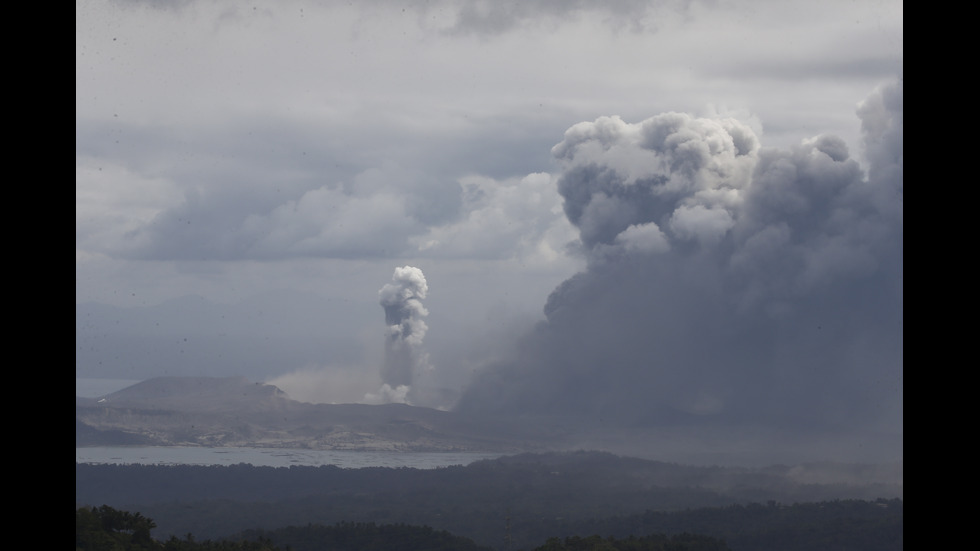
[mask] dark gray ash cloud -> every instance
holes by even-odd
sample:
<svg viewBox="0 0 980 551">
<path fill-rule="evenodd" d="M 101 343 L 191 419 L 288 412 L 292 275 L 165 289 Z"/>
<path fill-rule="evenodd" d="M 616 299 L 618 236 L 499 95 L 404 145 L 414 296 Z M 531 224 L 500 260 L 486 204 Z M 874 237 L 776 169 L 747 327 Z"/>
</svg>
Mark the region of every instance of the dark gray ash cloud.
<svg viewBox="0 0 980 551">
<path fill-rule="evenodd" d="M 869 169 L 865 172 L 841 139 L 823 134 L 787 150 L 762 148 L 751 129 L 736 120 L 667 113 L 634 124 L 607 116 L 571 127 L 552 152 L 562 167 L 558 184 L 567 217 L 579 230 L 581 251 L 589 261 L 587 269 L 557 286 L 544 307 L 547 319 L 523 340 L 513 359 L 484 369 L 457 405 L 460 411 L 570 415 L 624 425 L 666 425 L 674 422 L 825 429 L 869 429 L 901 434 L 903 379 L 902 82 L 878 88 L 859 108 Z"/>
</svg>

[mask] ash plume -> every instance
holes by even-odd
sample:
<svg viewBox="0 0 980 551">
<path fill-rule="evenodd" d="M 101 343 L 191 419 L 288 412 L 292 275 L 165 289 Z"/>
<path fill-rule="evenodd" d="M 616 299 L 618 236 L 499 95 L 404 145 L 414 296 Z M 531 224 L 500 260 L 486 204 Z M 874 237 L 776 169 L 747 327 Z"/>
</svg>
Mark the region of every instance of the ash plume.
<svg viewBox="0 0 980 551">
<path fill-rule="evenodd" d="M 418 268 L 409 266 L 395 268 L 391 282 L 379 289 L 379 302 L 384 310 L 386 327 L 384 364 L 381 373 L 382 387 L 378 394 L 368 396 L 369 401 L 384 402 L 408 402 L 415 377 L 430 368 L 428 357 L 422 345 L 427 328 L 423 318 L 429 314 L 421 302 L 426 296 L 428 288 L 423 272 Z"/>
<path fill-rule="evenodd" d="M 524 339 L 511 360 L 483 369 L 456 406 L 467 412 L 560 414 L 631 426 L 668 425 L 674 423 L 830 429 L 859 427 L 901 434 L 903 381 L 903 152 L 903 87 L 900 81 L 876 90 L 856 111 L 862 122 L 867 172 L 840 138 L 822 134 L 787 150 L 765 149 L 752 129 L 737 120 L 666 113 L 633 124 L 609 116 L 573 125 L 551 152 L 562 168 L 558 182 L 566 216 L 578 230 L 587 268 L 559 285 L 545 303 L 546 320 Z"/>
</svg>

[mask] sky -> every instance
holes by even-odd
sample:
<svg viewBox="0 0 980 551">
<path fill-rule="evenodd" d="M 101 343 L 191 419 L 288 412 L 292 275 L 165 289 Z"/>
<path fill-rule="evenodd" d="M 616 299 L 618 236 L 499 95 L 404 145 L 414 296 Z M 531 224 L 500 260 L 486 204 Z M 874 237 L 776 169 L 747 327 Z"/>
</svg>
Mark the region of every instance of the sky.
<svg viewBox="0 0 980 551">
<path fill-rule="evenodd" d="M 135 381 L 158 376 L 240 376 L 277 385 L 295 399 L 313 402 L 401 402 L 491 414 L 520 411 L 609 419 L 626 426 L 677 422 L 866 428 L 891 433 L 903 432 L 902 196 L 903 4 L 899 1 L 465 1 L 296 1 L 246 3 L 227 0 L 76 1 L 76 379 Z"/>
</svg>

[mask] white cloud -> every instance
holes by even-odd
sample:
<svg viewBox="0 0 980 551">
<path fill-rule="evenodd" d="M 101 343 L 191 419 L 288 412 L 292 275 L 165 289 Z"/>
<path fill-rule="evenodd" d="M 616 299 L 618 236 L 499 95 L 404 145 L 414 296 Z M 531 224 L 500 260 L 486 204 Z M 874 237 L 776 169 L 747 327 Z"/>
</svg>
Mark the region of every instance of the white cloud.
<svg viewBox="0 0 980 551">
<path fill-rule="evenodd" d="M 669 225 L 673 234 L 682 239 L 696 239 L 703 245 L 712 245 L 718 242 L 728 230 L 734 226 L 734 219 L 730 211 L 720 208 L 707 208 L 701 205 L 695 205 L 691 207 L 680 205 L 671 216 Z"/>
<path fill-rule="evenodd" d="M 312 366 L 276 376 L 264 382 L 280 388 L 292 399 L 303 402 L 312 403 L 363 403 L 365 396 L 379 385 L 377 374 L 353 368 Z"/>
<path fill-rule="evenodd" d="M 463 201 L 460 218 L 451 224 L 431 228 L 427 233 L 413 238 L 422 256 L 473 258 L 517 259 L 523 262 L 537 263 L 547 262 L 563 254 L 564 247 L 574 236 L 567 221 L 561 212 L 561 199 L 550 174 L 536 173 L 524 177 L 498 181 L 487 177 L 471 176 L 460 179 Z"/>
</svg>

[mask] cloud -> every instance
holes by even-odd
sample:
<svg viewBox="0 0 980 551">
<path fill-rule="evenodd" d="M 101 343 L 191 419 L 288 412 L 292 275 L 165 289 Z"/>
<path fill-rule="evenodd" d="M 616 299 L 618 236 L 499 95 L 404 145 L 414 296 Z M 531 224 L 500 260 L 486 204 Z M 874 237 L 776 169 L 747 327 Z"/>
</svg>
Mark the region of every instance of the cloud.
<svg viewBox="0 0 980 551">
<path fill-rule="evenodd" d="M 710 208 L 697 204 L 690 207 L 683 205 L 677 208 L 671 216 L 669 224 L 672 233 L 681 239 L 696 240 L 703 244 L 708 245 L 714 244 L 724 237 L 725 233 L 734 226 L 734 218 L 728 210 L 721 208 Z"/>
<path fill-rule="evenodd" d="M 503 3 L 484 0 L 469 0 L 435 3 L 439 10 L 447 12 L 440 20 L 440 26 L 445 33 L 453 35 L 475 35 L 483 37 L 499 36 L 517 30 L 535 30 L 543 27 L 547 29 L 572 21 L 583 19 L 596 19 L 611 31 L 628 30 L 632 32 L 643 32 L 656 30 L 658 18 L 661 24 L 665 18 L 686 15 L 691 2 L 685 0 L 661 2 L 652 2 L 629 0 L 618 0 L 596 3 L 579 0 L 554 1 L 548 0 L 531 2 Z M 435 10 L 430 6 L 423 9 L 423 14 L 430 14 Z"/>
<path fill-rule="evenodd" d="M 132 233 L 151 221 L 162 212 L 179 204 L 181 200 L 181 193 L 172 182 L 164 178 L 143 176 L 117 164 L 100 162 L 96 159 L 84 157 L 79 159 L 76 171 L 76 249 L 106 255 L 122 248 Z"/>
<path fill-rule="evenodd" d="M 79 225 L 78 246 L 122 259 L 163 260 L 282 260 L 298 258 L 362 259 L 367 258 L 518 259 L 531 263 L 552 261 L 563 255 L 566 243 L 575 237 L 561 210 L 561 199 L 549 174 L 535 173 L 519 178 L 494 179 L 488 176 L 464 176 L 454 180 L 428 180 L 417 171 L 389 162 L 354 175 L 349 181 L 290 190 L 288 184 L 276 184 L 276 191 L 263 184 L 243 182 L 240 187 L 217 185 L 206 188 L 183 188 L 166 178 L 143 182 L 134 174 L 120 189 L 146 205 L 131 204 L 127 214 L 117 204 L 125 194 L 116 192 L 113 204 L 95 203 L 98 186 L 87 184 L 87 172 L 78 171 L 77 214 Z M 265 168 L 269 178 L 281 179 L 274 169 Z"/>
<path fill-rule="evenodd" d="M 829 48 L 844 39 L 871 41 L 878 58 L 895 53 L 888 40 L 860 31 L 837 34 L 844 10 L 817 9 L 801 4 L 761 9 L 724 3 L 626 1 L 605 3 L 567 2 L 501 3 L 444 1 L 404 6 L 386 1 L 320 4 L 303 2 L 259 10 L 223 2 L 181 2 L 178 7 L 151 2 L 94 2 L 79 9 L 76 132 L 79 157 L 126 167 L 132 189 L 143 190 L 146 182 L 167 182 L 179 199 L 159 202 L 153 219 L 120 220 L 128 215 L 121 206 L 103 205 L 104 219 L 120 221 L 107 232 L 120 238 L 91 240 L 78 246 L 117 258 L 147 260 L 277 260 L 299 258 L 395 257 L 476 253 L 512 256 L 529 247 L 525 241 L 513 241 L 515 225 L 500 225 L 499 240 L 451 238 L 462 220 L 478 226 L 494 213 L 481 206 L 463 208 L 466 180 L 476 174 L 502 183 L 547 169 L 547 144 L 572 121 L 610 110 L 628 115 L 665 105 L 691 111 L 711 102 L 757 97 L 755 108 L 785 105 L 792 115 L 823 107 L 794 93 L 801 77 L 769 94 L 747 93 L 734 78 L 689 80 L 692 71 L 717 75 L 717 63 L 736 72 L 759 59 L 781 62 L 751 83 L 784 74 L 787 63 L 810 68 L 816 60 L 853 64 L 852 57 Z M 790 59 L 768 46 L 775 41 L 788 48 L 784 29 L 772 19 L 802 9 L 817 32 L 796 42 Z M 876 17 L 885 35 L 901 28 L 885 7 L 860 9 L 864 22 Z M 724 46 L 705 56 L 704 29 L 724 37 Z M 850 53 L 870 50 L 862 42 L 848 45 Z M 677 150 L 677 163 L 698 152 Z M 771 132 L 778 130 L 783 118 L 773 117 Z M 331 206 L 313 219 L 315 205 Z M 849 89 L 857 77 L 847 72 Z M 835 99 L 822 92 L 819 102 Z M 618 208 L 612 197 L 604 206 Z"/>
<path fill-rule="evenodd" d="M 441 257 L 503 259 L 519 259 L 530 263 L 551 261 L 564 254 L 565 247 L 574 237 L 573 229 L 562 214 L 561 198 L 556 191 L 552 175 L 544 173 L 534 173 L 521 178 L 512 178 L 501 181 L 481 176 L 471 176 L 461 179 L 462 199 L 461 216 L 451 223 L 431 227 L 428 232 L 412 238 L 422 256 Z"/>
<path fill-rule="evenodd" d="M 411 403 L 409 396 L 412 388 L 408 385 L 398 385 L 393 387 L 385 382 L 378 391 L 366 393 L 363 398 L 363 403 L 377 405 L 392 403 Z"/>
<path fill-rule="evenodd" d="M 590 123 L 579 123 L 566 131 L 564 140 L 551 150 L 564 167 L 557 184 L 568 220 L 577 227 L 585 250 L 594 251 L 599 244 L 604 251 L 618 243 L 635 244 L 636 227 L 668 229 L 680 240 L 716 240 L 733 225 L 733 210 L 740 200 L 740 190 L 747 185 L 760 147 L 751 129 L 733 118 L 716 119 L 698 118 L 682 113 L 666 113 L 635 124 L 628 124 L 618 117 L 601 117 Z M 666 242 L 656 248 L 667 250 Z"/>
<path fill-rule="evenodd" d="M 274 385 L 284 391 L 291 399 L 309 403 L 358 403 L 364 401 L 365 394 L 370 394 L 378 385 L 376 374 L 370 374 L 361 369 L 338 367 L 329 367 L 311 366 L 277 376 L 265 381 L 266 384 Z"/>
<path fill-rule="evenodd" d="M 588 267 L 555 288 L 544 307 L 547 320 L 526 336 L 512 358 L 484 369 L 458 403 L 460 411 L 562 414 L 624 425 L 695 424 L 901 431 L 903 353 L 902 348 L 901 83 L 877 89 L 859 109 L 872 168 L 866 174 L 840 138 L 823 134 L 785 150 L 762 147 L 752 130 L 735 119 L 710 119 L 669 112 L 631 125 L 614 116 L 572 126 L 552 152 L 562 165 L 558 183 L 568 220 L 577 227 Z"/>
<path fill-rule="evenodd" d="M 292 256 L 356 257 L 383 256 L 405 249 L 405 237 L 421 230 L 421 224 L 407 213 L 404 198 L 391 192 L 381 192 L 363 196 L 351 195 L 339 190 L 322 187 L 305 193 L 300 199 L 279 206 L 267 215 L 250 215 L 242 224 L 242 235 L 251 237 L 242 256 L 254 258 Z"/>
</svg>

